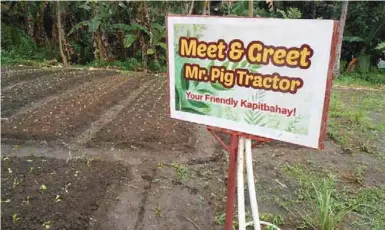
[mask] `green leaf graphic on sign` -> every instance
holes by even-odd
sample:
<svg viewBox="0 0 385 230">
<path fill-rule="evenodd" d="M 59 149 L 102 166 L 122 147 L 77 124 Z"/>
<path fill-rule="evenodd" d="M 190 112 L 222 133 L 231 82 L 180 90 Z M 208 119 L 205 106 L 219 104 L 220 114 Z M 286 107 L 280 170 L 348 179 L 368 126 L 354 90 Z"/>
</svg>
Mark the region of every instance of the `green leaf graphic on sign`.
<svg viewBox="0 0 385 230">
<path fill-rule="evenodd" d="M 194 88 L 195 87 L 197 87 L 198 86 L 200 82 L 198 81 L 193 81 Z"/>
<path fill-rule="evenodd" d="M 214 94 L 213 92 L 207 89 L 198 89 L 197 92 L 201 94 L 211 94 L 209 95 Z"/>
<path fill-rule="evenodd" d="M 245 121 L 249 124 L 258 125 L 264 118 L 263 114 L 261 113 L 263 112 L 255 112 L 249 111 L 245 114 L 246 116 Z"/>
<path fill-rule="evenodd" d="M 175 108 L 176 110 L 180 110 L 180 105 L 179 92 L 176 86 L 175 88 Z"/>
<path fill-rule="evenodd" d="M 248 64 L 247 60 L 244 60 L 241 64 L 241 66 L 242 68 L 246 66 Z"/>
<path fill-rule="evenodd" d="M 191 105 L 198 108 L 203 108 L 201 109 L 205 108 L 209 108 L 210 107 L 206 104 L 202 102 L 192 100 L 188 100 Z"/>
<path fill-rule="evenodd" d="M 189 82 L 191 81 L 185 79 L 183 76 L 183 74 L 182 72 L 180 76 L 181 78 L 181 86 L 184 91 L 188 90 L 189 86 Z"/>
<path fill-rule="evenodd" d="M 227 70 L 230 63 L 230 61 L 228 61 L 224 63 L 223 66 L 223 68 L 224 66 Z"/>
<path fill-rule="evenodd" d="M 201 115 L 206 115 L 204 113 L 199 111 L 192 108 L 184 107 L 182 107 L 182 111 L 187 112 L 193 113 Z"/>
<path fill-rule="evenodd" d="M 231 69 L 234 70 L 238 67 L 240 63 L 239 62 L 236 62 L 232 65 Z"/>
<path fill-rule="evenodd" d="M 219 83 L 220 82 L 214 82 L 216 83 L 211 83 L 211 85 L 214 89 L 222 91 L 224 90 L 228 90 L 228 88 L 226 88 Z"/>
<path fill-rule="evenodd" d="M 256 64 L 254 64 L 250 66 L 251 69 L 256 70 L 260 68 L 260 65 Z"/>
</svg>

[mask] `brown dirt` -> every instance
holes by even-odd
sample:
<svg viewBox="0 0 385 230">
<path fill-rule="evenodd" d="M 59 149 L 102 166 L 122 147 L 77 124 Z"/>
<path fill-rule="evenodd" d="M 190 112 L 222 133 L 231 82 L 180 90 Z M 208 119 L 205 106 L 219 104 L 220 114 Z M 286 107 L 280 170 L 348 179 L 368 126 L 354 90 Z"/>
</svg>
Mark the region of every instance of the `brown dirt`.
<svg viewBox="0 0 385 230">
<path fill-rule="evenodd" d="M 31 68 L 22 68 L 14 69 L 16 68 L 8 69 L 4 69 L 2 68 L 1 72 L 2 82 L 1 87 L 2 85 L 2 89 L 16 83 L 27 80 L 32 80 L 49 74 L 53 74 L 59 70 L 52 70 L 54 69 L 48 70 L 49 69 Z"/>
<path fill-rule="evenodd" d="M 9 116 L 22 107 L 32 103 L 44 97 L 46 97 L 56 93 L 60 93 L 76 85 L 85 83 L 101 77 L 106 77 L 113 74 L 117 74 L 114 72 L 100 71 L 90 72 L 92 71 L 68 70 L 64 70 L 59 72 L 54 72 L 48 71 L 35 73 L 45 75 L 38 78 L 18 83 L 12 87 L 2 91 L 2 117 L 7 117 Z"/>
<path fill-rule="evenodd" d="M 46 229 L 41 226 L 45 223 L 50 224 L 50 229 L 87 229 L 91 224 L 93 220 L 92 215 L 94 211 L 98 209 L 106 194 L 113 193 L 113 188 L 125 181 L 130 180 L 130 168 L 120 163 L 114 163 L 101 161 L 71 160 L 67 162 L 63 160 L 38 157 L 26 157 L 20 158 L 12 157 L 8 159 L 6 158 L 1 161 L 1 177 L 2 181 L 1 196 L 2 201 L 1 210 L 2 211 L 1 222 L 2 229 Z M 41 188 L 44 184 L 46 189 Z"/>
<path fill-rule="evenodd" d="M 3 124 L 2 137 L 13 138 L 19 139 L 32 138 L 42 140 L 61 138 L 73 137 L 77 134 L 81 133 L 90 123 L 98 118 L 102 112 L 112 106 L 125 97 L 130 94 L 132 90 L 136 88 L 147 79 L 142 77 L 112 76 L 114 77 L 103 78 L 95 80 L 90 84 L 83 87 L 76 92 L 67 97 L 63 97 L 49 102 L 35 109 L 14 118 Z"/>
<path fill-rule="evenodd" d="M 164 78 L 155 83 L 153 89 L 143 93 L 137 99 L 132 105 L 125 108 L 117 117 L 117 118 L 107 125 L 97 133 L 95 138 L 90 141 L 89 145 L 101 145 L 97 143 L 109 142 L 116 147 L 132 146 L 135 148 L 179 150 L 193 148 L 195 141 L 194 135 L 191 131 L 193 126 L 184 122 L 174 120 L 169 118 L 168 95 L 166 86 L 167 82 Z"/>
</svg>

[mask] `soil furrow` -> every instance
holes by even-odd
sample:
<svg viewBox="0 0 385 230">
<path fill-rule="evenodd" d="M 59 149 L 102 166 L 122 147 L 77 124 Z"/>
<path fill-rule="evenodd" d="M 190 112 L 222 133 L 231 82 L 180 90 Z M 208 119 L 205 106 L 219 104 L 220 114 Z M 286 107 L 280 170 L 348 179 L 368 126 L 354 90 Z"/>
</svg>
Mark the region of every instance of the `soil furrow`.
<svg viewBox="0 0 385 230">
<path fill-rule="evenodd" d="M 90 84 L 81 88 L 74 93 L 49 102 L 39 107 L 14 118 L 3 124 L 2 136 L 10 138 L 22 139 L 26 137 L 29 139 L 42 139 L 47 140 L 51 139 L 64 138 L 64 139 L 73 137 L 83 132 L 94 121 L 98 119 L 103 112 L 113 106 L 121 100 L 126 97 L 147 80 L 146 78 L 141 76 L 125 77 L 122 75 L 95 80 Z"/>
<path fill-rule="evenodd" d="M 62 97 L 66 97 L 91 84 L 93 82 L 87 82 L 83 84 L 81 84 L 75 87 L 65 91 L 62 93 L 57 94 L 45 97 L 40 100 L 39 100 L 28 105 L 20 108 L 20 109 L 15 111 L 10 118 L 6 118 L 9 120 L 21 115 L 27 112 L 35 109 L 51 101 L 56 100 Z"/>
<path fill-rule="evenodd" d="M 99 119 L 90 125 L 90 126 L 87 130 L 77 137 L 76 137 L 74 142 L 80 144 L 85 144 L 91 140 L 98 131 L 99 131 L 109 123 L 113 121 L 123 109 L 127 106 L 136 98 L 146 89 L 152 84 L 156 82 L 157 79 L 152 79 L 154 80 L 149 81 L 142 85 L 137 89 L 132 92 L 127 98 L 111 108 L 101 115 L 100 119 Z"/>
<path fill-rule="evenodd" d="M 31 66 L 2 66 L 1 69 L 1 73 L 2 75 L 8 73 L 16 73 L 17 71 L 26 70 L 33 70 L 40 69 L 42 68 Z"/>
<path fill-rule="evenodd" d="M 60 72 L 58 73 L 62 72 L 64 73 L 71 70 L 56 70 L 48 69 L 50 70 L 40 69 L 29 69 L 25 70 L 19 70 L 11 72 L 5 72 L 2 76 L 2 90 L 4 90 L 14 84 L 26 81 L 28 81 L 44 77 L 45 76 L 54 74 Z"/>
<path fill-rule="evenodd" d="M 107 72 L 102 71 L 92 72 L 83 72 L 75 71 L 73 72 L 65 73 L 63 72 L 52 75 L 48 75 L 38 79 L 32 80 L 16 86 L 9 90 L 2 93 L 2 110 L 1 112 L 3 117 L 7 117 L 11 115 L 22 107 L 39 100 L 44 97 L 47 97 L 57 93 L 68 89 L 76 85 L 85 83 L 101 77 L 106 77 L 115 73 L 115 72 Z"/>
<path fill-rule="evenodd" d="M 103 144 L 116 146 L 120 148 L 129 147 L 157 149 L 177 150 L 191 150 L 194 148 L 195 136 L 193 125 L 182 122 L 169 118 L 168 94 L 165 80 L 155 86 L 158 86 L 151 91 L 141 95 L 132 106 L 123 109 L 116 119 L 111 122 L 98 132 L 95 136 L 88 144 L 99 146 Z"/>
</svg>

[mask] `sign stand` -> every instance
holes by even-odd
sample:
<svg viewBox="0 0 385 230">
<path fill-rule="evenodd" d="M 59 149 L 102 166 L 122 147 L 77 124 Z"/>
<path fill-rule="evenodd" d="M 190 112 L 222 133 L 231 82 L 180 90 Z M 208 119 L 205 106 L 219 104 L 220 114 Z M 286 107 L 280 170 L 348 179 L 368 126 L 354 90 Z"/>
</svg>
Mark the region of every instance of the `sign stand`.
<svg viewBox="0 0 385 230">
<path fill-rule="evenodd" d="M 259 221 L 259 217 L 256 197 L 252 164 L 252 157 L 251 152 L 252 148 L 266 142 L 270 142 L 270 139 L 251 135 L 240 132 L 214 127 L 208 126 L 207 129 L 224 148 L 230 154 L 229 159 L 228 180 L 227 189 L 226 218 L 225 221 L 225 230 L 232 230 L 233 226 L 235 195 L 236 174 L 237 172 L 238 190 L 238 207 L 239 229 L 243 230 L 254 222 L 255 229 L 260 229 L 260 224 L 268 225 L 279 229 L 279 228 L 267 222 Z M 246 223 L 245 218 L 243 175 L 244 161 L 244 155 L 246 149 L 246 159 L 248 180 L 249 192 L 253 217 L 253 222 Z M 228 145 L 214 132 L 217 131 L 221 133 L 230 135 L 230 144 Z M 252 140 L 257 141 L 252 145 Z M 236 166 L 238 161 L 238 167 Z"/>
<path fill-rule="evenodd" d="M 330 20 L 318 20 L 254 19 L 223 17 L 193 16 L 167 15 L 166 19 L 167 29 L 167 55 L 171 118 L 207 125 L 207 129 L 229 154 L 229 161 L 225 229 L 232 230 L 237 179 L 238 175 L 238 214 L 241 230 L 245 229 L 249 223 L 245 223 L 243 175 L 244 167 L 244 156 L 246 158 L 248 186 L 253 217 L 255 229 L 261 229 L 260 224 L 277 227 L 271 224 L 259 220 L 252 165 L 251 149 L 262 143 L 272 141 L 257 135 L 272 137 L 276 140 L 322 150 L 326 131 L 336 45 L 338 40 L 339 22 Z M 236 107 L 240 108 L 236 116 L 245 118 L 241 120 L 228 119 L 227 114 L 217 111 L 226 104 L 231 114 Z M 277 127 L 262 127 L 261 122 L 265 117 L 269 117 L 279 115 L 277 119 Z M 248 100 L 254 97 L 254 90 L 264 90 L 269 100 Z M 229 135 L 229 143 L 225 143 L 221 137 L 217 135 L 218 132 Z M 277 69 L 272 74 L 266 66 L 289 67 L 290 71 L 286 68 Z M 222 33 L 224 29 L 240 35 L 236 39 L 231 35 Z M 247 112 L 256 110 L 262 114 L 250 117 Z M 240 33 L 246 30 L 257 31 L 261 28 L 263 32 Z M 276 40 L 276 34 L 285 34 L 284 38 Z M 243 43 L 255 37 L 259 38 L 246 44 Z M 237 27 L 239 23 L 244 24 L 242 28 Z M 266 56 L 268 60 L 264 60 L 260 55 Z M 253 15 L 250 7 L 249 16 Z M 229 92 L 225 88 L 235 90 Z M 278 41 L 286 43 L 287 47 Z M 312 66 L 315 62 L 317 67 Z"/>
</svg>

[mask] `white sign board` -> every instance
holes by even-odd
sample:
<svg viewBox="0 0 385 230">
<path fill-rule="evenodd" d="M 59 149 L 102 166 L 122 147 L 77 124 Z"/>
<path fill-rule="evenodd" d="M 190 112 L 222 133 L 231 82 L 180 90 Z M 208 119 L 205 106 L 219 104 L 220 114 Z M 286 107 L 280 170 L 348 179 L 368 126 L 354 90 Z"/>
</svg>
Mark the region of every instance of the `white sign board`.
<svg viewBox="0 0 385 230">
<path fill-rule="evenodd" d="M 167 22 L 168 66 L 170 101 L 170 114 L 172 118 L 241 132 L 309 147 L 322 149 L 326 126 L 326 122 L 334 60 L 334 52 L 338 23 L 331 20 L 300 20 L 263 18 L 240 18 L 200 16 L 169 16 Z"/>
</svg>

